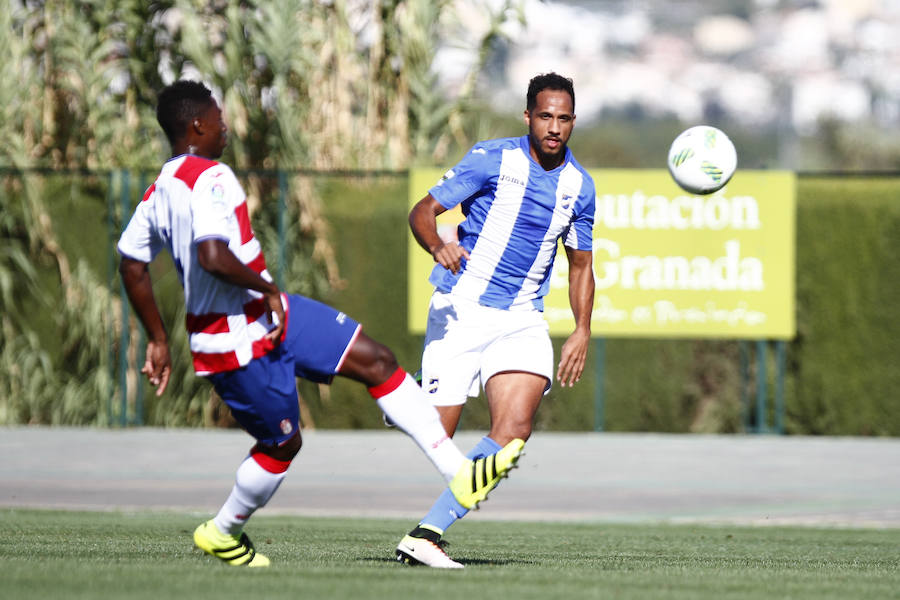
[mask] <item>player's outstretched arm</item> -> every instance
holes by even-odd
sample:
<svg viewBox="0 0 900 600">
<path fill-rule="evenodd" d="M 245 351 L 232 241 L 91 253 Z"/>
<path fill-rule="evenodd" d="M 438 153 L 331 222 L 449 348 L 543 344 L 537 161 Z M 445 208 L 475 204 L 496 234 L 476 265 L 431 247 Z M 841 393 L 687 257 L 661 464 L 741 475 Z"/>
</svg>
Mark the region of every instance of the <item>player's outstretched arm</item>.
<svg viewBox="0 0 900 600">
<path fill-rule="evenodd" d="M 434 260 L 455 274 L 460 270 L 462 259 L 469 259 L 468 251 L 455 242 L 445 243 L 440 237 L 437 231 L 436 217 L 447 210 L 429 193 L 414 206 L 409 215 L 409 223 L 412 232 L 419 245 L 433 256 Z"/>
<path fill-rule="evenodd" d="M 152 283 L 148 268 L 148 264 L 134 259 L 122 257 L 119 269 L 129 301 L 139 318 L 147 333 L 148 339 L 145 362 L 141 370 L 148 378 L 151 384 L 157 387 L 156 395 L 160 396 L 166 389 L 171 371 L 171 364 L 166 331 L 153 294 Z"/>
<path fill-rule="evenodd" d="M 590 342 L 590 323 L 593 304 L 595 285 L 592 266 L 593 262 L 592 252 L 572 249 L 565 247 L 569 264 L 569 299 L 576 323 L 576 328 L 563 345 L 557 375 L 557 379 L 563 387 L 570 386 L 579 381 L 585 367 L 588 347 Z"/>
<path fill-rule="evenodd" d="M 273 314 L 277 317 L 277 325 L 265 337 L 275 344 L 279 343 L 284 329 L 285 317 L 280 290 L 275 283 L 266 280 L 242 262 L 233 254 L 224 241 L 217 239 L 201 240 L 197 245 L 197 255 L 200 266 L 217 278 L 236 286 L 257 291 L 263 294 L 267 309 L 267 315 L 271 323 Z"/>
</svg>

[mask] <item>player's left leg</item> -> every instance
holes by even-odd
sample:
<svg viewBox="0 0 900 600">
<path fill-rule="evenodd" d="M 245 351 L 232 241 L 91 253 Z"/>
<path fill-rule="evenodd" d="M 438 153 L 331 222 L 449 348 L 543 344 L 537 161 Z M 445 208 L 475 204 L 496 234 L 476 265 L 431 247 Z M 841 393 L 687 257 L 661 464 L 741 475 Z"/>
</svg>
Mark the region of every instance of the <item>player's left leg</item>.
<svg viewBox="0 0 900 600">
<path fill-rule="evenodd" d="M 445 543 L 442 539 L 443 532 L 457 520 L 466 515 L 469 510 L 460 503 L 450 489 L 446 487 L 428 513 L 415 528 L 402 538 L 398 544 L 395 554 L 398 561 L 410 565 L 420 564 L 437 568 L 463 568 L 462 564 L 451 559 L 444 550 Z M 501 446 L 486 436 L 466 455 L 469 459 L 474 460 L 488 456 L 501 450 Z M 454 431 L 458 422 L 462 406 L 438 406 L 446 428 L 449 420 Z"/>
<path fill-rule="evenodd" d="M 545 323 L 539 313 L 522 315 L 501 311 L 486 310 L 490 319 L 483 321 L 487 330 L 491 324 L 507 329 L 481 352 L 480 366 L 491 415 L 491 430 L 469 454 L 470 458 L 490 453 L 511 440 L 527 440 L 531 435 L 534 417 L 543 395 L 549 388 L 552 375 L 553 352 Z M 398 546 L 396 554 L 399 561 L 409 564 L 421 563 L 429 566 L 448 567 L 450 561 L 441 548 L 442 536 L 451 525 L 467 514 L 468 509 L 455 500 L 454 495 L 445 490 L 416 528 L 407 534 Z M 412 551 L 421 548 L 427 552 L 421 553 L 431 561 L 416 558 Z M 423 374 L 426 359 L 423 355 Z"/>
<path fill-rule="evenodd" d="M 507 372 L 497 374 L 489 379 L 485 388 L 490 410 L 492 426 L 489 435 L 482 438 L 467 456 L 472 460 L 495 453 L 506 444 L 515 439 L 527 440 L 531 436 L 533 420 L 547 384 L 546 378 L 532 373 Z M 442 550 L 442 537 L 448 528 L 468 513 L 469 509 L 460 504 L 447 488 L 440 496 L 420 523 L 401 540 L 396 553 L 399 561 L 409 564 L 419 563 L 434 567 L 461 568 L 461 564 L 451 560 Z"/>
</svg>

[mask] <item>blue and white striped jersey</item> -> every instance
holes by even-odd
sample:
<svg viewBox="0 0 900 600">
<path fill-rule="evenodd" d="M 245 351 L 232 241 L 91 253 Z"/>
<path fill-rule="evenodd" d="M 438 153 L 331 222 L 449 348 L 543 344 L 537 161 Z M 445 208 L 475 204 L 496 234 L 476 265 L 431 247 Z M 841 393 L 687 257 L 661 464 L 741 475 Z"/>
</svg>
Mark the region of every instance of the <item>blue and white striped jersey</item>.
<svg viewBox="0 0 900 600">
<path fill-rule="evenodd" d="M 439 264 L 435 266 L 429 280 L 439 290 L 468 298 L 484 305 L 504 309 L 543 310 L 543 298 L 549 290 L 549 278 L 560 237 L 568 248 L 591 251 L 595 203 L 594 181 L 567 148 L 564 163 L 552 171 L 546 171 L 530 156 L 528 135 L 517 138 L 506 138 L 480 142 L 428 192 L 443 206 L 449 209 L 460 203 L 465 219 L 458 227 L 459 244 L 470 252 L 470 257 L 456 275 Z"/>
</svg>

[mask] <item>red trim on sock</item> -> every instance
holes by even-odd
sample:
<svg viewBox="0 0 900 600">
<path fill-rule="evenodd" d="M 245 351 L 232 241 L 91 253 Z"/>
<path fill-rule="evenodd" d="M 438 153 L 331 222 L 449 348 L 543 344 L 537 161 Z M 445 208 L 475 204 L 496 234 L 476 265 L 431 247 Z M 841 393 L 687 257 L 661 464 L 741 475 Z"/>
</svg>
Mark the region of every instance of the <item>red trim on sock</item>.
<svg viewBox="0 0 900 600">
<path fill-rule="evenodd" d="M 290 464 L 290 461 L 282 461 L 271 457 L 260 452 L 252 452 L 251 457 L 258 463 L 260 467 L 269 472 L 274 474 L 278 474 L 286 472 Z"/>
<path fill-rule="evenodd" d="M 399 366 L 396 371 L 384 382 L 378 385 L 368 388 L 369 393 L 376 399 L 380 398 L 394 391 L 402 384 L 408 374 Z"/>
</svg>

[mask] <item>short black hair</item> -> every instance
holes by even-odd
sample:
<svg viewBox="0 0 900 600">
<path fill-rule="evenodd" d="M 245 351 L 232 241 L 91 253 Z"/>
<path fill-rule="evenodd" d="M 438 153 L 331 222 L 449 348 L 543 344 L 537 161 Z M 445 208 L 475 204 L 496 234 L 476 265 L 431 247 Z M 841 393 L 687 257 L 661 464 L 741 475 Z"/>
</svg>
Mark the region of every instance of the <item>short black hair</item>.
<svg viewBox="0 0 900 600">
<path fill-rule="evenodd" d="M 573 80 L 553 72 L 550 73 L 540 74 L 531 79 L 529 83 L 526 99 L 526 108 L 529 112 L 534 109 L 537 102 L 537 96 L 541 91 L 548 90 L 566 91 L 571 96 L 574 112 L 575 98 Z"/>
<path fill-rule="evenodd" d="M 191 122 L 206 110 L 212 100 L 212 92 L 203 83 L 187 80 L 179 80 L 163 89 L 158 95 L 157 119 L 169 141 L 173 145 L 184 136 Z"/>
</svg>

